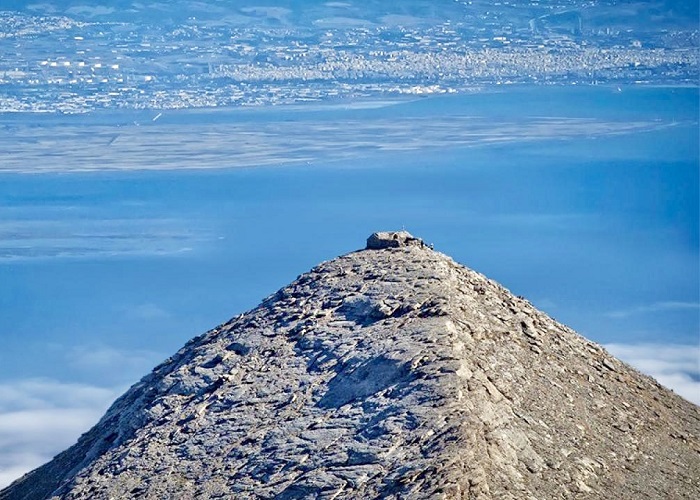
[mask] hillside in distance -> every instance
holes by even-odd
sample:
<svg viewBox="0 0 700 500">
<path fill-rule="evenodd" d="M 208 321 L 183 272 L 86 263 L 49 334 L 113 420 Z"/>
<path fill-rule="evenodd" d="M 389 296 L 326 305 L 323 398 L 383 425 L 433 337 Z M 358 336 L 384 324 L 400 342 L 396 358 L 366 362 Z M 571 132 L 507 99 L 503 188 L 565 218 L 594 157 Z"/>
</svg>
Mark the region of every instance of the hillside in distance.
<svg viewBox="0 0 700 500">
<path fill-rule="evenodd" d="M 79 498 L 445 498 L 494 499 L 549 498 L 697 498 L 700 494 L 700 409 L 615 358 L 496 283 L 459 264 L 403 231 L 372 234 L 365 249 L 322 263 L 263 301 L 259 306 L 194 339 L 127 391 L 77 444 L 0 492 L 0 499 Z"/>
<path fill-rule="evenodd" d="M 57 0 L 38 2 L 11 0 L 0 7 L 0 86 L 0 112 L 37 112 L 84 113 L 100 109 L 181 109 L 292 104 L 341 100 L 403 98 L 407 96 L 475 91 L 484 86 L 507 84 L 625 85 L 632 84 L 698 85 L 698 11 L 696 2 L 657 0 L 641 2 L 559 0 L 548 2 L 517 1 L 497 3 L 479 0 L 386 2 L 374 1 L 326 2 L 319 0 L 161 2 Z"/>
<path fill-rule="evenodd" d="M 234 5 L 226 0 L 204 0 L 196 2 L 177 0 L 170 2 L 145 2 L 132 0 L 49 0 L 38 2 L 29 0 L 4 0 L 2 9 L 46 15 L 66 15 L 89 21 L 95 20 L 117 22 L 137 19 L 156 22 L 180 22 L 195 18 L 209 20 L 234 22 L 245 17 L 256 18 L 268 25 L 311 24 L 318 19 L 343 18 L 383 23 L 389 18 L 406 23 L 421 21 L 427 22 L 450 18 L 459 21 L 470 15 L 487 19 L 498 19 L 510 21 L 517 27 L 529 27 L 531 20 L 538 19 L 548 26 L 571 31 L 580 18 L 590 28 L 624 27 L 647 31 L 681 27 L 693 28 L 693 20 L 698 14 L 698 3 L 681 0 L 652 0 L 640 1 L 600 0 L 593 2 L 577 0 L 556 0 L 545 2 L 526 0 L 513 0 L 509 2 L 492 2 L 484 0 L 461 0 L 443 1 L 415 0 L 389 3 L 376 0 L 333 2 L 322 0 L 237 0 Z"/>
</svg>

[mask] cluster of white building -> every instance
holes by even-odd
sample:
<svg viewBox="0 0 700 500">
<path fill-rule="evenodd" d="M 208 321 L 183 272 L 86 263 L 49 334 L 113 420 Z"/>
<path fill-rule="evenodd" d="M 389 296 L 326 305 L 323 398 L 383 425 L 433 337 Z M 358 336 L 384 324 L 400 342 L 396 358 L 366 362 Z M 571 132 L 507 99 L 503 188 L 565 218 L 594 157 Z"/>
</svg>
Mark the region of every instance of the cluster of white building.
<svg viewBox="0 0 700 500">
<path fill-rule="evenodd" d="M 223 25 L 204 25 L 195 30 L 172 29 L 163 26 L 99 23 L 85 24 L 57 18 L 49 30 L 47 18 L 22 16 L 16 20 L 4 13 L 0 17 L 4 30 L 16 30 L 0 38 L 0 111 L 49 111 L 78 112 L 101 108 L 172 108 L 275 104 L 342 97 L 386 97 L 394 94 L 456 92 L 493 84 L 618 84 L 631 82 L 697 84 L 698 54 L 696 45 L 664 47 L 657 39 L 639 40 L 631 33 L 595 31 L 587 34 L 535 33 L 528 29 L 488 22 L 475 26 L 451 22 L 434 25 L 380 27 L 272 29 L 234 28 Z M 697 33 L 691 33 L 689 40 L 697 39 Z"/>
</svg>

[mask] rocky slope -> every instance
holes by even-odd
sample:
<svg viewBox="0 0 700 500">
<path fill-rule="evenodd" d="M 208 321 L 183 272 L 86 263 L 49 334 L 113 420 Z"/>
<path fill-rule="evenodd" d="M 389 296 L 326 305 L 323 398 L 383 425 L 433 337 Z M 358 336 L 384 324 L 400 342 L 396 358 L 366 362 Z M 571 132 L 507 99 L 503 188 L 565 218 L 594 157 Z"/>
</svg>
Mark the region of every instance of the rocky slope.
<svg viewBox="0 0 700 500">
<path fill-rule="evenodd" d="M 700 498 L 700 409 L 637 372 L 489 279 L 460 265 L 404 233 L 384 233 L 369 241 L 373 249 L 355 252 L 319 265 L 251 310 L 193 340 L 130 389 L 78 443 L 0 493 L 0 499 L 203 498 L 395 498 L 543 499 L 566 498 Z"/>
</svg>

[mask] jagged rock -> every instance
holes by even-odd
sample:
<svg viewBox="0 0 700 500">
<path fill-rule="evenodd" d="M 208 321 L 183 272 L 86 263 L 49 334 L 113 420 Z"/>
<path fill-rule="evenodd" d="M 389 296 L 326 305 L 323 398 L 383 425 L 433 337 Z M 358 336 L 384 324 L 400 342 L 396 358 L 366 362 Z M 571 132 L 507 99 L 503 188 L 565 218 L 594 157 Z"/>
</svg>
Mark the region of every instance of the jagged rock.
<svg viewBox="0 0 700 500">
<path fill-rule="evenodd" d="M 512 499 L 584 498 L 589 499 L 700 498 L 700 409 L 623 363 L 490 280 L 421 245 L 410 245 L 350 253 L 314 268 L 252 310 L 196 338 L 127 391 L 77 444 L 0 492 L 0 499 L 217 498 L 419 498 Z"/>
</svg>

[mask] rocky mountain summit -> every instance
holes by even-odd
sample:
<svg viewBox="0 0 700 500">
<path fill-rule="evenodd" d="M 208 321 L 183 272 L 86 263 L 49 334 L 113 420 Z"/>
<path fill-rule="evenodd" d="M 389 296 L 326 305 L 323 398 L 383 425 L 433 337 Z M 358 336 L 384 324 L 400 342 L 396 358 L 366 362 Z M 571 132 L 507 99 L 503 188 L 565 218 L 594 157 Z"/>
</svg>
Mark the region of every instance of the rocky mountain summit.
<svg viewBox="0 0 700 500">
<path fill-rule="evenodd" d="M 324 262 L 263 301 L 261 305 L 196 338 L 128 390 L 78 443 L 0 492 L 0 499 L 214 498 L 339 499 L 343 498 L 588 499 L 700 498 L 700 409 L 644 376 L 487 278 L 458 264 L 405 232 L 371 235 L 367 249 Z"/>
</svg>

